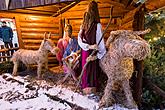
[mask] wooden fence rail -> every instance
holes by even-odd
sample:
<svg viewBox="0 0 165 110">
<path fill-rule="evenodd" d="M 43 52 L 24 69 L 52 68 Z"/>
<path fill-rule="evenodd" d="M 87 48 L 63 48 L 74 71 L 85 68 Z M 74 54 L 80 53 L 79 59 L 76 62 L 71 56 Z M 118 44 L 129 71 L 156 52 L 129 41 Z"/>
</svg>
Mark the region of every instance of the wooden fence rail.
<svg viewBox="0 0 165 110">
<path fill-rule="evenodd" d="M 0 62 L 7 61 L 9 61 L 15 51 L 19 49 L 18 45 L 16 42 L 12 48 L 11 47 L 7 48 L 4 47 L 4 45 L 0 45 Z"/>
</svg>

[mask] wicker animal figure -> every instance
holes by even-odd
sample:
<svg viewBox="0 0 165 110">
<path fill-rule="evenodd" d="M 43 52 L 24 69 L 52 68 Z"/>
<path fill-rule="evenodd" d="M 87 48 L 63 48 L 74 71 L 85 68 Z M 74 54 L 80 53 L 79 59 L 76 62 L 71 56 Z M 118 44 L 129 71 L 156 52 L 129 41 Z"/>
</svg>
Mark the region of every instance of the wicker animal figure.
<svg viewBox="0 0 165 110">
<path fill-rule="evenodd" d="M 150 32 L 150 29 L 143 31 L 119 30 L 117 31 L 112 31 L 110 34 L 110 36 L 107 41 L 106 44 L 109 48 L 108 52 L 105 55 L 100 61 L 100 66 L 104 72 L 105 72 L 108 77 L 108 79 L 106 87 L 104 91 L 104 94 L 102 98 L 99 103 L 99 105 L 100 107 L 112 105 L 115 100 L 114 99 L 112 95 L 112 91 L 116 86 L 116 84 L 120 84 L 122 88 L 123 89 L 127 100 L 127 104 L 126 102 L 128 108 L 136 108 L 137 106 L 134 101 L 132 96 L 131 89 L 129 84 L 129 80 L 132 75 L 133 71 L 133 59 L 142 60 L 146 58 L 146 57 L 150 52 L 150 47 L 148 43 L 139 36 L 137 35 L 145 34 Z"/>
<path fill-rule="evenodd" d="M 32 50 L 20 49 L 16 51 L 13 55 L 11 59 L 12 62 L 13 60 L 14 66 L 12 75 L 17 75 L 17 71 L 18 65 L 20 61 L 26 65 L 28 69 L 31 64 L 37 64 L 38 68 L 37 66 L 37 73 L 39 80 L 41 77 L 41 71 L 43 66 L 46 68 L 44 69 L 48 69 L 48 53 L 49 51 L 53 54 L 55 55 L 58 51 L 59 50 L 54 44 L 52 40 L 48 38 L 47 40 L 46 38 L 46 32 L 44 35 L 44 39 L 42 41 L 40 46 L 38 50 Z M 50 38 L 50 35 L 49 36 Z"/>
</svg>

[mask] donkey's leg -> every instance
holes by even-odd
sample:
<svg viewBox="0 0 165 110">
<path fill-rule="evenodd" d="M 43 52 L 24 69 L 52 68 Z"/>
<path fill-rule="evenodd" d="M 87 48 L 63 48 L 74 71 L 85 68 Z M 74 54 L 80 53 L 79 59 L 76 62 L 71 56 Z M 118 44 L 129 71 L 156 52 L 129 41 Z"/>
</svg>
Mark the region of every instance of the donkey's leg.
<svg viewBox="0 0 165 110">
<path fill-rule="evenodd" d="M 137 108 L 137 106 L 133 98 L 130 86 L 129 84 L 129 80 L 125 80 L 123 81 L 122 82 L 122 86 L 127 100 L 127 107 L 131 109 L 132 108 Z"/>
<path fill-rule="evenodd" d="M 41 79 L 41 75 L 42 67 L 42 63 L 38 63 L 37 72 L 38 79 Z"/>
<path fill-rule="evenodd" d="M 106 87 L 104 91 L 104 94 L 101 100 L 100 99 L 99 106 L 100 108 L 104 106 L 107 107 L 112 105 L 114 101 L 114 99 L 112 95 L 112 90 L 114 83 L 115 82 L 111 79 L 108 79 L 108 81 Z"/>
<path fill-rule="evenodd" d="M 14 66 L 13 69 L 12 75 L 15 76 L 17 76 L 17 72 L 18 66 L 19 63 L 17 61 L 13 61 Z"/>
</svg>

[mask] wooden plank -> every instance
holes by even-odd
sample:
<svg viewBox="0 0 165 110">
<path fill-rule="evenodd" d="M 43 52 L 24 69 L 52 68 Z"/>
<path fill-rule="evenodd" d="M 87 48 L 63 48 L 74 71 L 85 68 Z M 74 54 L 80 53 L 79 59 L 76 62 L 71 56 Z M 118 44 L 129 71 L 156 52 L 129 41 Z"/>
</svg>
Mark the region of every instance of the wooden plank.
<svg viewBox="0 0 165 110">
<path fill-rule="evenodd" d="M 39 46 L 41 45 L 25 45 L 25 49 L 31 50 L 35 50 L 39 49 Z"/>
<path fill-rule="evenodd" d="M 53 55 L 53 56 L 50 57 L 50 55 L 48 58 L 49 62 L 55 62 L 53 61 L 57 60 L 55 55 L 54 55 L 51 53 L 50 54 Z"/>
<path fill-rule="evenodd" d="M 21 28 L 21 32 L 37 32 L 42 33 L 46 32 L 59 33 L 59 30 L 55 28 Z"/>
<path fill-rule="evenodd" d="M 58 4 L 54 5 L 43 6 L 30 8 L 26 8 L 26 9 L 39 10 L 43 11 L 44 10 L 55 12 L 59 9 L 58 8 L 62 7 L 61 5 L 60 7 L 58 6 L 56 5 Z"/>
<path fill-rule="evenodd" d="M 127 30 L 133 30 L 133 24 L 134 20 L 132 20 L 128 22 L 120 26 L 119 25 L 119 29 L 127 29 L 125 30 L 129 29 Z"/>
<path fill-rule="evenodd" d="M 63 12 L 63 17 L 68 18 L 73 18 L 71 19 L 76 18 L 83 18 L 83 16 L 85 9 L 84 11 L 80 11 L 74 10 L 76 11 L 68 12 L 68 11 L 64 13 Z M 102 18 L 105 17 L 109 17 L 110 12 L 110 8 L 101 8 L 103 9 L 99 9 L 100 18 L 101 16 Z M 112 17 L 122 17 L 125 13 L 129 12 L 124 10 L 123 11 L 121 10 L 119 11 L 113 11 L 112 13 Z M 72 13 L 71 15 L 69 14 Z"/>
<path fill-rule="evenodd" d="M 15 16 L 16 15 L 12 13 L 12 15 L 10 12 L 10 14 L 3 12 L 5 11 L 0 11 L 0 18 L 6 18 L 4 17 L 13 19 Z"/>
<path fill-rule="evenodd" d="M 37 39 L 35 38 L 39 39 L 43 39 L 44 37 L 43 33 L 32 33 L 26 32 L 28 33 L 22 32 L 22 38 L 27 39 Z M 59 39 L 61 37 L 58 35 L 54 35 L 56 34 L 52 33 L 50 38 L 53 39 Z"/>
<path fill-rule="evenodd" d="M 101 10 L 99 9 L 111 8 L 109 7 L 113 6 L 114 9 L 112 10 L 120 12 L 121 11 L 126 11 L 127 12 L 131 10 L 129 10 L 122 6 L 122 7 L 114 5 L 114 6 L 110 4 L 108 3 L 98 3 L 98 9 Z M 79 4 L 81 5 L 76 5 L 76 6 L 68 10 L 67 12 L 78 11 L 86 11 L 87 7 L 87 4 L 86 6 Z"/>
<path fill-rule="evenodd" d="M 37 45 L 25 45 L 25 49 L 32 50 L 38 50 L 40 46 L 40 44 L 35 44 Z M 55 45 L 56 45 L 56 44 L 55 43 Z"/>
<path fill-rule="evenodd" d="M 113 0 L 97 0 L 98 4 L 98 5 L 103 4 L 110 4 L 114 6 L 121 7 L 125 7 L 124 4 L 121 3 Z M 86 5 L 87 6 L 88 5 L 90 1 L 88 0 L 81 0 L 81 2 L 75 6 L 80 5 Z"/>
<path fill-rule="evenodd" d="M 51 17 L 35 16 L 23 16 L 25 17 L 21 17 L 20 20 L 19 18 L 20 22 L 29 22 L 36 23 L 34 22 L 43 23 L 50 23 L 48 24 L 57 23 L 58 25 L 59 20 L 58 16 L 57 18 Z"/>
<path fill-rule="evenodd" d="M 42 40 L 38 39 L 35 40 L 33 39 L 34 40 L 28 39 L 24 40 L 23 39 L 24 44 L 41 44 Z M 54 40 L 54 42 L 56 45 L 58 41 L 56 40 Z"/>
<path fill-rule="evenodd" d="M 56 24 L 52 24 L 44 23 L 36 23 L 38 22 L 32 23 L 23 22 L 21 23 L 20 24 L 21 29 L 23 27 L 37 28 L 43 27 L 44 28 L 54 28 L 58 29 L 60 27 Z"/>
<path fill-rule="evenodd" d="M 21 9 L 18 9 L 14 10 L 8 10 L 8 12 L 20 13 L 29 14 L 42 14 L 45 15 L 43 14 L 48 15 L 52 15 L 53 13 L 54 12 L 47 11 L 43 11 L 31 10 Z"/>
<path fill-rule="evenodd" d="M 160 8 L 165 6 L 165 0 L 148 0 L 145 2 L 145 6 L 149 12 L 150 11 L 156 10 Z"/>
<path fill-rule="evenodd" d="M 0 58 L 11 58 L 13 56 L 0 56 Z"/>
<path fill-rule="evenodd" d="M 5 49 L 7 48 L 3 49 L 0 49 L 0 52 L 6 52 L 12 50 L 16 50 L 20 48 L 18 47 L 12 47 L 14 48 Z"/>
</svg>

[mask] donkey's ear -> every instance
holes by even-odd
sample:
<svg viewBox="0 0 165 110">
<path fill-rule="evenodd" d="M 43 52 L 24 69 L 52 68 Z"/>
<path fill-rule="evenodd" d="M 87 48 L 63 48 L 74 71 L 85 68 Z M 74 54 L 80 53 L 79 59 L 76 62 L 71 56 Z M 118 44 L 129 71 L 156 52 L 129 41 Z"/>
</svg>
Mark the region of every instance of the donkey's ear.
<svg viewBox="0 0 165 110">
<path fill-rule="evenodd" d="M 48 39 L 52 38 L 51 37 L 51 32 L 49 32 Z"/>
<path fill-rule="evenodd" d="M 44 34 L 44 40 L 46 40 L 46 31 Z"/>
</svg>

